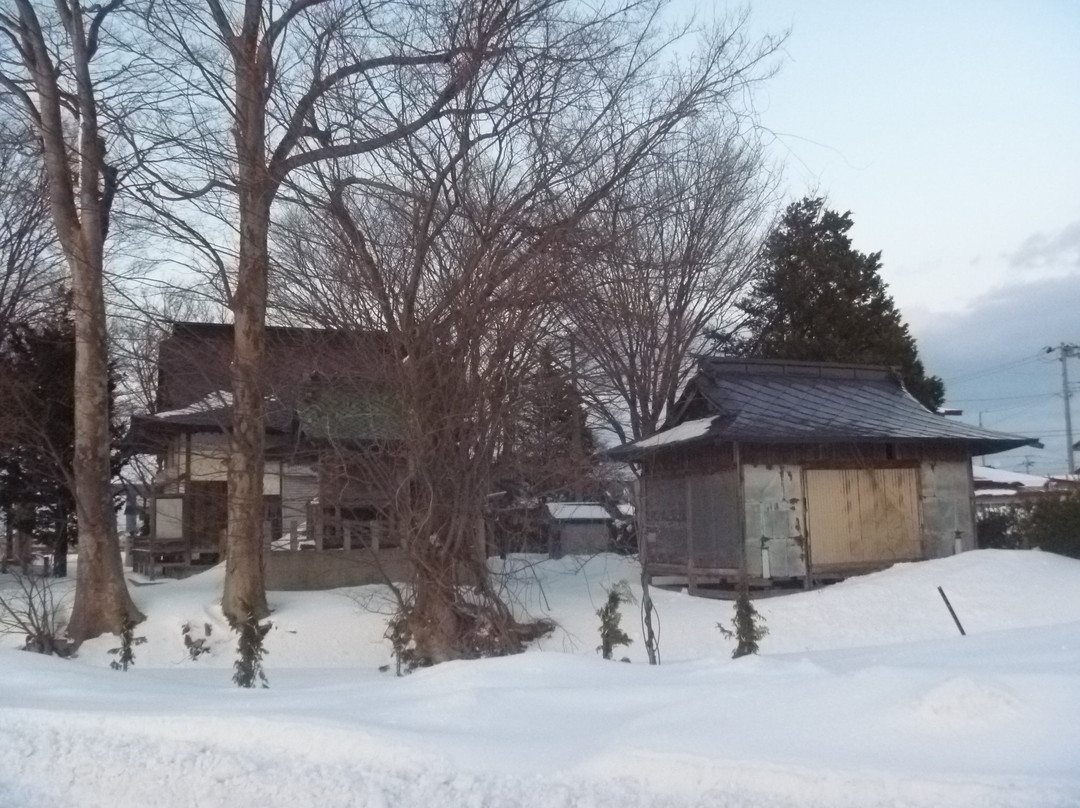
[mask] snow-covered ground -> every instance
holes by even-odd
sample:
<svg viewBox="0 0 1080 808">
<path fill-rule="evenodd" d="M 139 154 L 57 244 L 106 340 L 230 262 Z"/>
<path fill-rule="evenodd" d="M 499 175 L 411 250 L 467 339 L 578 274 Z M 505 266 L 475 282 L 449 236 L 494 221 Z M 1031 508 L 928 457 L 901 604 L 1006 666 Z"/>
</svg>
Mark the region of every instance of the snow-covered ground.
<svg viewBox="0 0 1080 808">
<path fill-rule="evenodd" d="M 387 600 L 379 586 L 319 593 L 271 593 L 274 626 L 267 639 L 268 690 L 239 690 L 230 681 L 235 644 L 215 604 L 222 580 L 218 569 L 189 580 L 131 587 L 148 620 L 135 632 L 147 638 L 128 673 L 108 669 L 116 637 L 92 641 L 68 662 L 11 650 L 18 638 L 5 637 L 0 655 L 0 807 L 73 806 L 290 806 L 449 806 L 712 806 L 720 807 L 1080 806 L 1080 562 L 1038 552 L 980 551 L 932 562 L 903 565 L 821 590 L 757 601 L 769 629 L 759 656 L 735 660 L 715 624 L 731 618 L 731 603 L 657 591 L 663 666 L 647 666 L 634 607 L 624 607 L 623 623 L 636 642 L 623 652 L 633 664 L 601 661 L 595 649 L 604 586 L 638 577 L 633 562 L 613 556 L 555 561 L 519 556 L 507 561 L 507 594 L 525 611 L 557 620 L 558 630 L 518 657 L 446 664 L 401 678 L 378 669 L 391 661 L 384 633 Z M 192 638 L 206 638 L 212 652 L 192 661 L 181 639 L 185 622 Z M 936 590 L 946 591 L 969 635 L 960 637 Z"/>
</svg>

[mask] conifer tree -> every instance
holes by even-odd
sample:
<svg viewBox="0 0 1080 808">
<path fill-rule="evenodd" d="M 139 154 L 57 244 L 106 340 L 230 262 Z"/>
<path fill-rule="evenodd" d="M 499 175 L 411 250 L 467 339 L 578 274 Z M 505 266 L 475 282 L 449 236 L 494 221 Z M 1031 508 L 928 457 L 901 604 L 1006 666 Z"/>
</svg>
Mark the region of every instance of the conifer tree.
<svg viewBox="0 0 1080 808">
<path fill-rule="evenodd" d="M 747 315 L 746 334 L 735 348 L 739 353 L 767 358 L 813 361 L 828 361 L 890 365 L 898 369 L 909 392 L 926 407 L 935 410 L 945 400 L 942 379 L 926 374 L 914 341 L 880 275 L 881 252 L 865 254 L 853 248 L 849 232 L 853 224 L 851 212 L 840 213 L 826 208 L 823 198 L 806 198 L 791 204 L 766 241 L 761 276 L 740 306 Z"/>
</svg>

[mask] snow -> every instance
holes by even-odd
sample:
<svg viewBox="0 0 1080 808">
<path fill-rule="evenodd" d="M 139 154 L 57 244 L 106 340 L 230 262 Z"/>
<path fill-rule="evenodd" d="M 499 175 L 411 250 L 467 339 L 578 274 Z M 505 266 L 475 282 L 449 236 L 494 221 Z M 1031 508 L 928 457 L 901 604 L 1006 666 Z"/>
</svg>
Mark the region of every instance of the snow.
<svg viewBox="0 0 1080 808">
<path fill-rule="evenodd" d="M 190 415 L 202 414 L 230 407 L 232 406 L 232 392 L 227 390 L 219 390 L 211 393 L 201 399 L 186 407 L 173 410 L 155 413 L 154 418 L 167 419 Z"/>
<path fill-rule="evenodd" d="M 568 502 L 548 503 L 546 508 L 553 519 L 563 521 L 583 520 L 598 521 L 607 521 L 612 518 L 603 505 L 596 503 Z"/>
<path fill-rule="evenodd" d="M 635 442 L 631 445 L 636 449 L 641 449 L 680 443 L 702 437 L 707 434 L 717 416 L 710 416 L 706 418 L 688 421 Z"/>
<path fill-rule="evenodd" d="M 982 466 L 973 466 L 973 478 L 976 483 L 991 483 L 1002 486 L 1034 488 L 1046 488 L 1051 482 L 1051 478 Z"/>
<path fill-rule="evenodd" d="M 134 599 L 149 618 L 135 632 L 148 640 L 136 648 L 136 665 L 125 674 L 108 669 L 115 636 L 92 641 L 67 662 L 12 650 L 18 638 L 3 638 L 0 668 L 0 806 L 308 806 L 529 806 L 779 808 L 795 807 L 1080 806 L 1080 562 L 1039 551 L 987 551 L 895 567 L 823 589 L 756 600 L 769 628 L 758 656 L 734 660 L 715 623 L 731 621 L 732 603 L 655 590 L 663 665 L 647 666 L 635 606 L 623 607 L 623 625 L 635 643 L 616 652 L 632 664 L 602 661 L 596 652 L 598 617 L 608 586 L 625 579 L 639 597 L 637 565 L 616 555 L 553 560 L 515 555 L 495 566 L 506 595 L 521 612 L 556 619 L 559 629 L 517 657 L 445 664 L 400 678 L 378 669 L 391 659 L 383 631 L 391 602 L 384 587 L 270 594 L 274 626 L 267 638 L 269 690 L 238 690 L 230 680 L 235 645 L 216 605 L 223 574 L 220 568 L 187 580 L 132 586 Z M 193 638 L 206 638 L 212 652 L 192 661 L 181 640 L 185 622 Z M 937 591 L 942 586 L 969 635 L 960 637 Z"/>
</svg>

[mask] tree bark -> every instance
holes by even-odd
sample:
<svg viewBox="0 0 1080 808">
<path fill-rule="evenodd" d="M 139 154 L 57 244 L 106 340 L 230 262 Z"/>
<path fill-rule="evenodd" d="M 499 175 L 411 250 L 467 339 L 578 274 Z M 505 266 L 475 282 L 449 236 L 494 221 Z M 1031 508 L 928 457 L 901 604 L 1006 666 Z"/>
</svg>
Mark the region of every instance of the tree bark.
<svg viewBox="0 0 1080 808">
<path fill-rule="evenodd" d="M 234 133 L 237 154 L 240 230 L 238 276 L 232 304 L 234 331 L 232 376 L 233 398 L 233 419 L 229 453 L 228 488 L 227 562 L 222 607 L 227 619 L 237 624 L 269 615 L 264 578 L 262 525 L 263 516 L 264 420 L 263 369 L 265 353 L 265 316 L 267 299 L 270 209 L 274 190 L 267 167 L 265 138 L 267 65 L 259 41 L 257 2 L 249 2 L 243 31 L 233 39 L 231 48 L 236 70 L 236 125 Z"/>
<path fill-rule="evenodd" d="M 116 175 L 106 161 L 104 142 L 98 129 L 98 100 L 89 68 L 95 46 L 85 27 L 84 12 L 78 0 L 57 1 L 56 6 L 65 37 L 60 47 L 75 85 L 65 93 L 59 84 L 63 72 L 53 62 L 51 36 L 46 36 L 31 0 L 16 0 L 18 35 L 25 44 L 24 66 L 37 97 L 15 93 L 24 102 L 40 138 L 51 216 L 70 271 L 76 338 L 73 475 L 79 530 L 79 561 L 74 602 L 67 633 L 76 644 L 106 632 L 120 633 L 126 623 L 143 620 L 130 597 L 125 584 L 111 496 L 108 347 L 107 324 L 103 290 L 104 248 Z M 74 150 L 65 138 L 62 111 L 73 97 L 78 109 L 78 144 Z M 118 3 L 106 9 L 95 8 L 95 28 Z M 8 89 L 16 86 L 8 77 L 0 75 Z"/>
</svg>

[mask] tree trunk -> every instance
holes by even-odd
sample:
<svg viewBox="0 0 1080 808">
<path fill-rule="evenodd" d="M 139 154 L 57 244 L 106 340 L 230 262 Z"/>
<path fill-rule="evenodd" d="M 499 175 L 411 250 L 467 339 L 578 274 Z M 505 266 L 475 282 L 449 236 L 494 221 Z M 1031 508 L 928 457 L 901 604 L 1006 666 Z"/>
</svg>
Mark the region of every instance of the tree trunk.
<svg viewBox="0 0 1080 808">
<path fill-rule="evenodd" d="M 121 633 L 126 623 L 142 621 L 143 617 L 130 598 L 124 579 L 115 514 L 112 507 L 111 489 L 107 336 L 102 281 L 102 256 L 98 252 L 97 261 L 72 260 L 72 284 L 76 337 L 75 400 L 75 440 L 73 466 L 79 534 L 77 584 L 68 634 L 76 644 L 104 633 Z"/>
<path fill-rule="evenodd" d="M 234 319 L 234 346 L 232 372 L 233 398 L 233 419 L 229 455 L 228 492 L 227 561 L 222 607 L 227 618 L 236 624 L 268 616 L 263 565 L 263 507 L 264 427 L 263 367 L 265 359 L 265 320 L 269 259 L 268 240 L 272 186 L 266 164 L 265 127 L 265 70 L 257 55 L 257 29 L 248 30 L 247 47 L 238 47 L 235 52 L 237 121 L 234 131 L 237 150 L 240 230 L 238 277 L 232 304 Z"/>
<path fill-rule="evenodd" d="M 242 238 L 239 277 L 234 302 L 234 355 L 232 371 L 233 397 L 233 421 L 229 455 L 228 488 L 227 565 L 222 607 L 228 620 L 239 623 L 251 618 L 260 619 L 269 614 L 265 591 L 262 532 L 264 447 L 263 400 L 262 389 L 265 335 L 266 227 L 268 216 L 252 224 L 242 212 Z M 262 257 L 245 250 L 249 238 L 259 239 L 261 226 Z"/>
<path fill-rule="evenodd" d="M 126 624 L 143 619 L 126 590 L 111 499 L 107 324 L 103 292 L 104 245 L 117 173 L 107 164 L 104 143 L 98 129 L 98 101 L 89 65 L 94 53 L 94 29 L 85 31 L 84 11 L 77 0 L 55 4 L 66 35 L 55 42 L 43 30 L 30 0 L 16 0 L 23 62 L 36 96 L 21 94 L 40 137 L 51 217 L 71 275 L 76 341 L 73 474 L 79 530 L 79 561 L 75 596 L 68 632 L 75 644 L 106 632 L 120 633 Z M 65 134 L 64 109 L 77 105 L 78 141 L 75 147 Z M 63 74 L 54 63 L 55 54 L 67 61 L 74 79 L 74 90 L 62 91 L 58 78 Z M 114 6 L 98 10 L 93 26 L 99 26 Z"/>
</svg>

